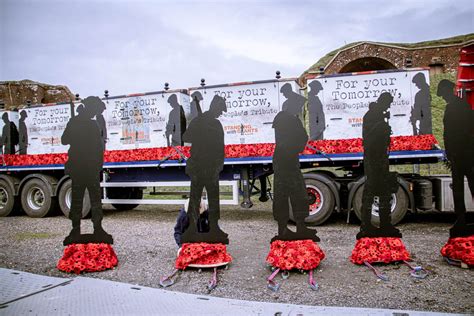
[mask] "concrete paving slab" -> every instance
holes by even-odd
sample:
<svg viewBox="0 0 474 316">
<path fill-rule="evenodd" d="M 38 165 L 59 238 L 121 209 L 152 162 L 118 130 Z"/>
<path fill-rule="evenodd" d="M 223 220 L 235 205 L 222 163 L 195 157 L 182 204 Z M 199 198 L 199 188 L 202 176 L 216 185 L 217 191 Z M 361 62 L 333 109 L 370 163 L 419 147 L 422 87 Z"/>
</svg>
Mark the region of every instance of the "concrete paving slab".
<svg viewBox="0 0 474 316">
<path fill-rule="evenodd" d="M 56 286 L 16 300 L 9 303 L 0 305 L 0 315 L 220 315 L 328 315 L 408 316 L 447 315 L 456 315 L 452 314 L 397 310 L 341 307 L 308 306 L 237 300 L 189 294 L 133 285 L 129 284 L 85 277 L 76 277 L 71 280 L 54 278 L 11 270 L 0 269 L 0 278 L 6 276 L 11 279 L 9 275 L 16 272 L 21 275 L 24 283 L 29 283 L 48 284 L 54 282 L 63 286 Z M 8 283 L 12 288 L 16 284 Z M 2 287 L 0 292 L 3 292 L 3 282 Z"/>
</svg>

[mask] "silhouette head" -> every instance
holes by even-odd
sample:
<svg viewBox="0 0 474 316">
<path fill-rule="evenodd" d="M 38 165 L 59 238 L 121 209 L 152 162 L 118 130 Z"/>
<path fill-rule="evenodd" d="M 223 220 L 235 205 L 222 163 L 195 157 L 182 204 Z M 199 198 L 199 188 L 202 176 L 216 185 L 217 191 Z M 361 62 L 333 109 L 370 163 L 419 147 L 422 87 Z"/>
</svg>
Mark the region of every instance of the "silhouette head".
<svg viewBox="0 0 474 316">
<path fill-rule="evenodd" d="M 311 89 L 310 91 L 312 95 L 317 95 L 319 91 L 323 90 L 322 84 L 317 80 L 315 80 L 308 84 L 308 85 Z"/>
<path fill-rule="evenodd" d="M 413 77 L 412 81 L 418 88 L 422 88 L 420 87 L 427 85 L 426 83 L 426 79 L 424 74 L 420 72 Z"/>
<path fill-rule="evenodd" d="M 171 106 L 171 107 L 175 108 L 175 107 L 179 106 L 178 100 L 176 94 L 172 94 L 168 99 L 167 101 Z"/>
<path fill-rule="evenodd" d="M 391 104 L 393 101 L 393 96 L 388 92 L 383 92 L 379 97 L 377 101 L 378 105 L 377 108 L 384 112 L 388 110 L 389 109 Z"/>
<path fill-rule="evenodd" d="M 292 87 L 290 83 L 286 83 L 281 87 L 280 91 L 287 99 L 289 96 L 293 91 Z"/>
<path fill-rule="evenodd" d="M 83 104 L 84 106 L 82 110 L 78 110 L 79 115 L 83 116 L 90 119 L 96 115 L 101 113 L 100 109 L 105 108 L 105 105 L 99 97 L 94 96 L 90 96 L 83 100 Z"/>
<path fill-rule="evenodd" d="M 227 112 L 227 107 L 224 98 L 217 95 L 214 95 L 214 96 L 210 104 L 209 112 L 211 112 L 215 118 L 218 118 L 223 112 Z"/>
<path fill-rule="evenodd" d="M 2 116 L 2 120 L 6 123 L 10 122 L 9 121 L 8 113 L 4 113 Z"/>
<path fill-rule="evenodd" d="M 437 95 L 441 97 L 447 101 L 452 99 L 455 96 L 454 93 L 455 84 L 452 82 L 446 79 L 444 79 L 439 82 L 439 83 L 437 91 Z"/>
<path fill-rule="evenodd" d="M 198 101 L 202 101 L 203 100 L 203 96 L 202 95 L 199 91 L 196 91 L 192 93 L 191 96 L 192 100 L 194 101 L 196 98 Z"/>
<path fill-rule="evenodd" d="M 20 112 L 20 119 L 24 120 L 25 119 L 28 117 L 27 113 L 28 112 L 24 110 Z"/>
</svg>

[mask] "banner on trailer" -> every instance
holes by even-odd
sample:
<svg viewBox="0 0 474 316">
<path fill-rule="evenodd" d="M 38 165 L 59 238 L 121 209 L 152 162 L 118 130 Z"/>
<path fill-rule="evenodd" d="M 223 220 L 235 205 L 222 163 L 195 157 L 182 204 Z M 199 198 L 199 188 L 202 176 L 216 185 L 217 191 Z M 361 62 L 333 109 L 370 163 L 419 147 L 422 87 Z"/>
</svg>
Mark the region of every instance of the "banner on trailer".
<svg viewBox="0 0 474 316">
<path fill-rule="evenodd" d="M 19 114 L 24 117 L 24 124 L 26 125 L 27 135 L 27 144 L 26 153 L 29 154 L 66 153 L 69 146 L 65 146 L 61 144 L 61 137 L 71 116 L 71 108 L 70 104 L 59 104 L 61 105 L 42 106 L 20 109 Z M 27 114 L 22 114 L 23 111 Z"/>
<path fill-rule="evenodd" d="M 281 105 L 285 99 L 280 92 L 280 88 L 287 82 L 284 81 L 249 84 L 222 86 L 189 90 L 191 97 L 195 92 L 199 92 L 203 96 L 200 105 L 203 112 L 207 111 L 214 95 L 218 95 L 226 99 L 227 111 L 222 114 L 218 119 L 222 123 L 224 131 L 226 145 L 233 144 L 267 143 L 274 142 L 274 131 L 272 128 L 272 123 L 275 116 L 281 109 Z M 289 81 L 293 88 L 293 92 L 300 93 L 298 84 L 293 81 Z"/>
<path fill-rule="evenodd" d="M 0 121 L 0 146 L 2 146 L 2 153 L 7 153 L 12 154 L 18 151 L 18 141 L 19 143 L 18 128 L 19 116 L 18 112 L 14 111 L 0 111 L 0 115 L 2 118 Z M 5 148 L 9 146 L 9 149 Z M 8 123 L 9 127 L 6 126 Z M 16 134 L 16 136 L 13 135 Z"/>
<path fill-rule="evenodd" d="M 140 148 L 163 147 L 167 147 L 166 132 L 166 128 L 172 108 L 168 100 L 172 94 L 176 95 L 179 104 L 182 106 L 185 113 L 189 112 L 189 96 L 180 92 L 178 93 L 162 93 L 149 95 L 133 96 L 105 99 L 107 109 L 104 115 L 106 120 L 107 132 L 107 137 L 106 150 L 124 150 Z"/>
<path fill-rule="evenodd" d="M 392 72 L 346 76 L 324 77 L 308 81 L 308 86 L 314 81 L 319 81 L 324 88 L 317 94 L 322 103 L 325 122 L 324 139 L 336 139 L 361 138 L 363 117 L 368 110 L 369 104 L 376 101 L 383 92 L 388 92 L 393 96 L 394 100 L 390 108 L 390 125 L 394 136 L 410 136 L 415 134 L 412 122 L 415 105 L 415 98 L 418 94 L 417 101 L 422 100 L 428 107 L 428 112 L 430 105 L 429 93 L 418 93 L 422 90 L 413 82 L 413 77 L 420 73 L 424 76 L 426 84 L 429 85 L 429 74 L 427 70 L 414 70 L 412 71 Z M 429 129 L 431 133 L 431 113 L 424 113 L 425 119 L 429 119 Z M 413 123 L 419 128 L 420 122 Z"/>
</svg>

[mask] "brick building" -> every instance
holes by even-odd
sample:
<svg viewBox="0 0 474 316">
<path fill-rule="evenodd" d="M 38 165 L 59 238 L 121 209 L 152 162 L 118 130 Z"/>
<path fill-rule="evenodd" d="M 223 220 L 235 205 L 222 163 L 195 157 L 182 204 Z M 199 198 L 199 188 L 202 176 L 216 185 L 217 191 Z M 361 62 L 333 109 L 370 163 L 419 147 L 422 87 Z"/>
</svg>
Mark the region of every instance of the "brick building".
<svg viewBox="0 0 474 316">
<path fill-rule="evenodd" d="M 432 74 L 456 71 L 459 63 L 459 55 L 461 47 L 469 44 L 474 43 L 474 33 L 438 40 L 408 44 L 393 43 L 363 42 L 358 42 L 349 44 L 327 54 L 302 74 L 300 78 L 304 83 L 307 78 L 323 73 L 327 74 L 356 72 L 376 70 L 397 69 L 413 67 L 429 67 Z"/>
</svg>

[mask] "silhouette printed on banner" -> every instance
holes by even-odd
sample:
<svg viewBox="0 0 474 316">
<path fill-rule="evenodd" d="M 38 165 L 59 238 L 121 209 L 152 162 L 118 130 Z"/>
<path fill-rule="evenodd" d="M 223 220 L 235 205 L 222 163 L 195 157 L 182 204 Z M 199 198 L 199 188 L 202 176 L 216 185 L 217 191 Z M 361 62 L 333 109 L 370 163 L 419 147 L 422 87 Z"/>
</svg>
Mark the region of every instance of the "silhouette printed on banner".
<svg viewBox="0 0 474 316">
<path fill-rule="evenodd" d="M 412 108 L 410 120 L 413 130 L 413 135 L 431 134 L 432 132 L 431 109 L 430 105 L 431 103 L 430 88 L 426 81 L 425 75 L 421 72 L 414 75 L 412 81 L 419 90 L 415 95 L 414 104 Z"/>
<path fill-rule="evenodd" d="M 74 117 L 74 111 L 72 111 L 70 119 L 63 133 L 61 140 L 63 145 L 70 145 L 68 152 L 68 160 L 65 165 L 65 173 L 71 177 L 72 183 L 72 193 L 71 208 L 69 216 L 72 222 L 72 229 L 69 235 L 65 239 L 63 243 L 65 245 L 76 243 L 105 243 L 112 244 L 113 240 L 112 236 L 104 231 L 102 227 L 103 212 L 102 211 L 100 181 L 100 173 L 102 169 L 104 148 L 99 126 L 93 117 L 100 113 L 104 105 L 100 98 L 91 96 L 83 100 L 83 107 L 81 104 L 77 110 L 78 114 Z M 86 188 L 88 191 L 91 203 L 92 220 L 94 229 L 94 234 L 81 234 L 81 230 L 80 225 L 82 216 L 83 200 Z"/>
<path fill-rule="evenodd" d="M 318 93 L 323 90 L 323 88 L 320 82 L 315 80 L 308 84 L 310 88 L 308 99 L 309 122 L 310 134 L 310 140 L 322 140 L 324 137 L 324 131 L 326 127 L 325 116 L 320 98 L 318 97 Z"/>
<path fill-rule="evenodd" d="M 228 235 L 219 228 L 218 221 L 220 217 L 219 188 L 219 175 L 223 168 L 224 160 L 224 132 L 221 122 L 217 119 L 222 113 L 227 111 L 225 99 L 219 96 L 215 95 L 211 101 L 209 110 L 203 113 L 192 120 L 183 136 L 184 141 L 191 144 L 191 155 L 186 164 L 186 173 L 191 179 L 190 201 L 187 215 L 189 220 L 189 227 L 184 233 L 182 237 L 182 243 L 198 242 L 221 243 L 228 244 Z M 199 233 L 197 227 L 199 215 L 199 208 L 202 195 L 204 187 L 208 195 L 209 211 L 209 232 L 205 233 Z"/>
<path fill-rule="evenodd" d="M 305 102 L 305 98 L 293 91 L 291 84 L 287 83 L 282 86 L 280 90 L 286 99 L 282 106 L 282 110 L 275 116 L 272 127 L 275 129 L 275 142 L 276 144 L 273 157 L 274 179 L 274 189 L 273 212 L 274 219 L 278 222 L 278 234 L 271 240 L 294 240 L 311 239 L 318 242 L 320 238 L 316 236 L 316 231 L 306 227 L 304 220 L 309 214 L 309 203 L 305 183 L 300 169 L 299 158 L 299 153 L 305 149 L 308 140 L 308 136 L 298 115 L 301 114 Z M 289 221 L 290 203 L 294 215 L 294 219 L 296 223 L 296 232 L 291 231 L 287 226 Z"/>
<path fill-rule="evenodd" d="M 28 116 L 27 111 L 24 110 L 20 112 L 19 127 L 19 154 L 21 155 L 25 155 L 27 154 L 28 140 L 28 134 L 27 127 L 25 123 L 25 121 Z"/>
<path fill-rule="evenodd" d="M 452 175 L 452 185 L 456 217 L 456 221 L 454 225 L 450 230 L 450 238 L 466 237 L 474 234 L 474 224 L 468 224 L 466 220 L 466 209 L 464 197 L 464 177 L 466 177 L 468 182 L 472 198 L 474 198 L 474 111 L 466 100 L 460 98 L 454 94 L 455 84 L 446 79 L 439 82 L 437 95 L 441 97 L 447 102 L 443 120 L 444 126 L 444 140 L 446 156 L 450 163 Z"/>
<path fill-rule="evenodd" d="M 400 231 L 393 226 L 391 222 L 391 200 L 392 194 L 397 192 L 398 188 L 397 173 L 389 171 L 389 152 L 391 128 L 388 122 L 390 118 L 390 106 L 393 101 L 392 94 L 385 92 L 380 95 L 377 101 L 370 103 L 368 112 L 364 115 L 363 120 L 364 171 L 366 178 L 363 191 L 361 224 L 360 232 L 357 235 L 357 239 L 368 237 L 401 237 Z M 379 206 L 380 227 L 376 227 L 371 223 L 372 209 L 374 204 Z"/>
<path fill-rule="evenodd" d="M 203 99 L 203 98 L 202 94 L 198 91 L 196 91 L 191 94 L 191 98 L 192 100 L 190 106 L 190 121 L 202 114 L 202 110 L 200 104 L 200 103 Z"/>
<path fill-rule="evenodd" d="M 171 112 L 169 113 L 168 122 L 166 126 L 166 130 L 165 134 L 167 141 L 167 146 L 182 146 L 183 144 L 182 136 L 186 130 L 186 122 L 185 113 L 182 107 L 178 102 L 176 94 L 172 94 L 168 99 L 168 102 L 172 108 Z M 170 140 L 170 135 L 171 137 L 171 143 Z"/>
<path fill-rule="evenodd" d="M 98 105 L 98 112 L 96 116 L 96 121 L 99 127 L 101 137 L 103 144 L 104 150 L 105 150 L 107 139 L 107 130 L 105 118 L 104 119 L 103 113 L 106 109 L 106 105 L 102 102 L 102 103 Z"/>
<path fill-rule="evenodd" d="M 2 130 L 1 145 L 3 149 L 3 154 L 16 154 L 15 147 L 19 142 L 19 134 L 17 128 L 15 124 L 9 120 L 9 116 L 7 112 L 2 115 L 2 120 L 4 121 L 4 125 Z"/>
</svg>

